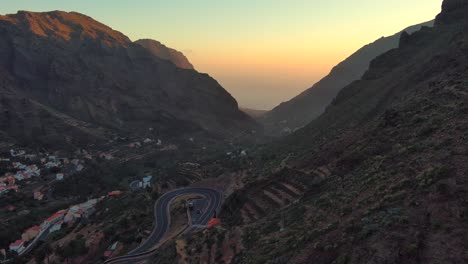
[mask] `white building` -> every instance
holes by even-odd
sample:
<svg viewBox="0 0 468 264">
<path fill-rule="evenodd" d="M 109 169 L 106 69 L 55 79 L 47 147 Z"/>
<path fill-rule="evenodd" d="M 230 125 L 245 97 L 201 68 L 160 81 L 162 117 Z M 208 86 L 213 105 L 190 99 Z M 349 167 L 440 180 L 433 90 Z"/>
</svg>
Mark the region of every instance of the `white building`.
<svg viewBox="0 0 468 264">
<path fill-rule="evenodd" d="M 55 232 L 61 230 L 61 228 L 63 223 L 62 219 L 61 221 L 59 221 L 52 226 L 49 231 L 50 233 Z"/>
<path fill-rule="evenodd" d="M 78 164 L 76 167 L 76 171 L 79 172 L 83 170 L 84 168 L 85 167 L 81 164 Z"/>
<path fill-rule="evenodd" d="M 24 246 L 25 242 L 26 241 L 20 240 L 16 240 L 16 241 L 12 243 L 9 245 L 9 249 L 12 251 L 14 251 L 18 253 L 22 252 L 25 248 Z"/>
<path fill-rule="evenodd" d="M 64 174 L 62 173 L 57 173 L 56 176 L 56 180 L 58 181 L 62 181 L 64 178 Z"/>
<path fill-rule="evenodd" d="M 152 176 L 146 176 L 144 177 L 143 178 L 142 182 L 142 186 L 143 188 L 150 187 L 151 187 L 151 184 Z"/>
</svg>

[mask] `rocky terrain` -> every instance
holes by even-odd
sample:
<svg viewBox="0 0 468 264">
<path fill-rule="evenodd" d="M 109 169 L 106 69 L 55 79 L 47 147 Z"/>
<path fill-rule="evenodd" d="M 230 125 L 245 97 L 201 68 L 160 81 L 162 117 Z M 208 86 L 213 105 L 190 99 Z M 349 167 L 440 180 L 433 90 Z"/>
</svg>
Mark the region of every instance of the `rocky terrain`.
<svg viewBox="0 0 468 264">
<path fill-rule="evenodd" d="M 284 135 L 304 126 L 322 114 L 338 93 L 342 89 L 347 85 L 354 81 L 359 80 L 368 69 L 371 61 L 378 56 L 398 46 L 401 32 L 400 32 L 392 36 L 380 38 L 373 43 L 367 45 L 357 51 L 345 60 L 333 68 L 329 74 L 313 86 L 291 100 L 281 104 L 258 119 L 265 127 L 266 132 L 272 135 Z M 431 21 L 409 27 L 402 31 L 409 33 L 413 33 L 423 27 L 431 27 L 435 21 Z"/>
<path fill-rule="evenodd" d="M 134 42 L 139 45 L 145 48 L 149 51 L 154 55 L 159 58 L 170 61 L 178 67 L 184 69 L 190 69 L 194 70 L 193 66 L 185 56 L 184 54 L 178 51 L 168 47 L 158 41 L 150 39 L 141 39 Z"/>
<path fill-rule="evenodd" d="M 323 115 L 300 130 L 274 144 L 263 147 L 252 155 L 252 166 L 243 178 L 244 186 L 227 198 L 222 211 L 223 228 L 219 232 L 242 232 L 241 249 L 232 259 L 232 263 L 420 263 L 455 264 L 468 262 L 467 240 L 468 154 L 467 134 L 468 72 L 468 24 L 464 15 L 468 12 L 468 1 L 446 0 L 433 28 L 426 27 L 412 34 L 402 34 L 399 47 L 380 56 L 371 62 L 370 68 L 361 79 L 344 88 Z M 216 259 L 223 259 L 222 243 L 217 235 L 206 234 L 200 245 L 216 241 Z M 198 248 L 196 242 L 187 248 Z"/>
<path fill-rule="evenodd" d="M 166 54 L 160 54 L 163 59 L 154 55 L 155 51 L 131 42 L 126 36 L 84 15 L 77 13 L 56 12 L 39 13 L 19 11 L 16 15 L 0 16 L 0 84 L 1 96 L 0 105 L 1 113 L 2 139 L 12 138 L 22 142 L 35 141 L 47 141 L 47 137 L 55 137 L 64 141 L 84 141 L 92 142 L 100 139 L 101 133 L 143 133 L 151 129 L 161 135 L 179 136 L 183 134 L 200 133 L 228 136 L 253 128 L 255 124 L 248 116 L 239 110 L 236 100 L 208 75 L 199 73 L 189 67 L 181 67 L 166 59 Z M 178 54 L 170 49 L 161 49 L 173 54 Z M 63 131 L 70 131 L 65 137 Z"/>
<path fill-rule="evenodd" d="M 362 77 L 345 86 L 320 116 L 289 135 L 267 143 L 251 134 L 245 138 L 231 138 L 227 145 L 213 140 L 186 139 L 183 144 L 145 140 L 129 144 L 127 139 L 107 150 L 91 151 L 80 150 L 68 155 L 41 150 L 35 157 L 39 165 L 41 158 L 63 161 L 63 165 L 45 170 L 39 179 L 19 182 L 20 193 L 10 192 L 0 203 L 1 221 L 16 228 L 1 231 L 2 238 L 19 237 L 22 231 L 58 210 L 88 203 L 90 197 L 99 198 L 90 215 L 68 224 L 48 237 L 30 254 L 17 258 L 9 251 L 9 257 L 20 263 L 102 263 L 110 257 L 125 255 L 149 237 L 154 220 L 154 203 L 163 193 L 186 186 L 210 188 L 222 193 L 222 205 L 216 216 L 221 223 L 185 233 L 187 208 L 183 196 L 176 199 L 172 206 L 173 224 L 164 240 L 158 243 L 156 252 L 144 263 L 204 263 L 381 264 L 459 264 L 468 262 L 468 140 L 468 18 L 468 0 L 445 0 L 433 27 L 424 27 L 411 33 L 401 32 L 397 46 L 372 60 Z M 15 55 L 0 49 L 1 72 L 0 79 L 2 116 L 2 137 L 15 139 L 19 130 L 38 134 L 21 136 L 35 139 L 45 137 L 36 127 L 46 123 L 46 133 L 73 135 L 74 140 L 108 139 L 108 133 L 141 127 L 173 132 L 180 128 L 185 133 L 200 129 L 213 133 L 237 132 L 255 127 L 251 120 L 238 112 L 236 102 L 220 87 L 176 86 L 184 76 L 193 76 L 192 83 L 214 81 L 190 69 L 182 69 L 169 61 L 160 59 L 121 35 L 79 14 L 54 12 L 45 14 L 25 13 L 0 18 L 0 23 L 1 45 Z M 157 92 L 167 92 L 167 98 L 174 96 L 167 89 L 187 93 L 187 87 L 197 88 L 204 99 L 220 98 L 222 104 L 231 103 L 233 107 L 212 113 L 203 108 L 191 110 L 192 104 L 187 105 L 185 116 L 177 111 L 158 120 L 137 118 L 132 114 L 148 111 L 151 100 L 172 111 L 172 102 L 158 101 Z M 48 50 L 61 54 L 59 67 L 23 63 L 17 69 L 15 62 L 24 55 L 36 62 L 36 56 L 55 60 Z M 9 174 L 17 160 L 29 164 L 26 156 L 13 156 L 22 151 L 0 152 L 3 157 L 0 170 Z M 144 67 L 153 67 L 161 75 L 146 77 L 159 82 L 156 88 L 141 80 L 126 79 L 147 72 Z M 30 188 L 47 183 L 48 195 L 41 201 L 33 200 Z M 40 35 L 54 40 L 52 47 L 33 54 L 29 50 L 45 42 Z M 62 16 L 71 16 L 66 24 L 51 30 L 43 20 L 60 20 Z M 83 171 L 67 175 L 66 169 L 76 159 L 85 166 Z M 140 189 L 129 187 L 148 175 L 154 175 L 150 185 Z M 84 104 L 70 105 L 70 93 L 86 103 L 86 111 L 81 111 Z M 84 77 L 68 76 L 69 70 L 82 68 Z M 94 86 L 77 86 L 89 83 L 95 71 L 107 78 L 93 78 Z M 201 117 L 188 126 L 186 119 L 207 113 L 207 118 Z M 79 34 L 67 28 L 80 19 Z M 30 16 L 44 16 L 33 24 L 27 21 Z M 47 74 L 56 74 L 61 78 L 45 81 Z M 131 110 L 127 113 L 119 106 L 122 101 Z M 66 174 L 64 179 L 54 181 L 60 171 Z M 127 74 L 115 61 L 126 63 Z M 72 50 L 76 56 L 65 56 L 64 50 Z M 73 39 L 83 41 L 72 49 Z M 114 99 L 111 91 L 118 91 L 120 97 Z M 88 51 L 82 44 L 95 45 Z M 103 103 L 103 109 L 97 108 L 97 102 Z M 2 248 L 10 244 L 2 239 Z M 102 98 L 100 91 L 110 93 Z"/>
</svg>

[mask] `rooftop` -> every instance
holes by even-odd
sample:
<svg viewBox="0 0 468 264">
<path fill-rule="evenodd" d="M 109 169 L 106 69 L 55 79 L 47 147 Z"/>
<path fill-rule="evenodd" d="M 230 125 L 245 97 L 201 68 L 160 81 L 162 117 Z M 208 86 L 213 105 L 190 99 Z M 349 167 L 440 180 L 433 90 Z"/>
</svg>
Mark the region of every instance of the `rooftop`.
<svg viewBox="0 0 468 264">
<path fill-rule="evenodd" d="M 55 213 L 55 214 L 45 220 L 48 222 L 50 222 L 65 214 L 67 212 L 64 210 L 62 210 Z"/>
<path fill-rule="evenodd" d="M 24 245 L 24 241 L 22 240 L 17 240 L 9 245 L 11 246 L 9 247 L 19 247 L 23 245 Z"/>
</svg>

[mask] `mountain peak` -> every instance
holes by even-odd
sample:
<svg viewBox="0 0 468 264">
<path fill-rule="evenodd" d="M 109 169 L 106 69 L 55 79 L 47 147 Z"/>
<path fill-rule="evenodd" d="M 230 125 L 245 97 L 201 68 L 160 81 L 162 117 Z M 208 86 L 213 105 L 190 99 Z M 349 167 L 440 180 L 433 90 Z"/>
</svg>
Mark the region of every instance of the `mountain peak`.
<svg viewBox="0 0 468 264">
<path fill-rule="evenodd" d="M 23 30 L 27 29 L 32 33 L 41 37 L 61 39 L 66 41 L 90 39 L 98 39 L 109 46 L 118 45 L 122 45 L 126 46 L 130 41 L 128 37 L 117 31 L 85 15 L 75 12 L 54 11 L 48 12 L 41 12 L 19 11 L 17 13 L 3 16 L 0 16 L 0 22 L 7 22 L 15 25 Z"/>
</svg>

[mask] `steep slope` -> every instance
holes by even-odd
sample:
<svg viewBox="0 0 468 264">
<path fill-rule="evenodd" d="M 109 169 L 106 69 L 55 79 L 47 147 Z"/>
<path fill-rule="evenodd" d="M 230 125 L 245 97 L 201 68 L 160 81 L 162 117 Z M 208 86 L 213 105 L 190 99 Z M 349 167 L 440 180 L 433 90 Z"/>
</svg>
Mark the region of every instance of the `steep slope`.
<svg viewBox="0 0 468 264">
<path fill-rule="evenodd" d="M 383 37 L 373 43 L 367 45 L 362 48 L 332 69 L 330 73 L 319 82 L 296 97 L 287 102 L 281 104 L 262 117 L 259 121 L 264 124 L 266 131 L 273 135 L 278 135 L 283 134 L 304 126 L 320 115 L 336 96 L 341 89 L 353 81 L 360 79 L 368 68 L 371 60 L 384 53 L 399 46 L 398 45 L 401 32 L 389 37 Z M 409 27 L 402 31 L 410 33 L 414 32 L 425 26 L 432 26 L 434 21 L 431 21 Z"/>
<path fill-rule="evenodd" d="M 363 78 L 344 88 L 323 115 L 302 129 L 271 146 L 267 146 L 255 153 L 250 175 L 242 180 L 246 185 L 228 198 L 221 213 L 226 229 L 242 228 L 242 251 L 234 258 L 233 263 L 314 263 L 319 264 L 342 263 L 396 264 L 400 263 L 455 264 L 468 262 L 466 244 L 468 240 L 467 204 L 468 190 L 468 124 L 468 22 L 463 14 L 468 13 L 468 0 L 447 0 L 434 28 L 425 28 L 410 35 L 403 34 L 398 48 L 390 51 L 373 60 Z M 205 244 L 216 239 L 216 235 L 205 234 Z M 198 246 L 189 244 L 189 250 Z"/>
<path fill-rule="evenodd" d="M 149 51 L 154 55 L 159 58 L 170 61 L 178 67 L 184 69 L 194 69 L 193 65 L 189 61 L 184 54 L 174 49 L 167 47 L 158 41 L 150 39 L 141 39 L 134 42 L 139 45 L 145 48 Z"/>
<path fill-rule="evenodd" d="M 82 14 L 61 12 L 34 13 L 21 11 L 14 15 L 0 16 L 0 79 L 4 81 L 0 87 L 2 95 L 9 91 L 8 97 L 13 100 L 22 100 L 26 106 L 34 103 L 46 112 L 54 111 L 90 125 L 114 131 L 136 134 L 152 128 L 160 134 L 173 136 L 201 131 L 224 136 L 237 133 L 255 126 L 254 122 L 245 114 L 239 110 L 236 100 L 213 79 L 207 75 L 191 70 L 180 69 L 170 62 L 157 58 L 144 48 L 131 42 L 126 36 Z M 54 128 L 61 123 L 42 123 L 40 118 L 33 115 L 25 115 L 26 118 L 11 118 L 3 127 L 13 138 L 16 132 L 26 131 L 17 128 L 22 124 L 36 123 L 35 127 Z M 2 103 L 1 107 L 10 113 L 16 112 L 6 103 Z M 58 131 L 65 129 L 65 124 Z"/>
</svg>

